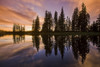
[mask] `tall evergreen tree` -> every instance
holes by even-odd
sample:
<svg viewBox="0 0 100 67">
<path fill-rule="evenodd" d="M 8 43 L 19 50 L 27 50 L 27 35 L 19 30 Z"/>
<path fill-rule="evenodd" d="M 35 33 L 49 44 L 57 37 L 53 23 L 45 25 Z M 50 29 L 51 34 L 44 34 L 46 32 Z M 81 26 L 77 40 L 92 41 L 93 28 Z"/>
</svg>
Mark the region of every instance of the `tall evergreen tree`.
<svg viewBox="0 0 100 67">
<path fill-rule="evenodd" d="M 82 6 L 82 10 L 80 11 L 78 20 L 78 22 L 79 20 L 78 25 L 82 32 L 83 30 L 83 32 L 87 31 L 88 24 L 89 22 L 88 23 L 89 19 L 89 14 L 87 13 L 85 4 L 83 2 Z"/>
<path fill-rule="evenodd" d="M 54 16 L 55 28 L 56 33 L 58 30 L 58 14 L 56 10 Z"/>
<path fill-rule="evenodd" d="M 48 28 L 47 23 L 47 10 L 45 13 L 44 23 L 42 27 L 42 32 L 44 32 L 48 31 L 47 26 Z"/>
<path fill-rule="evenodd" d="M 59 15 L 59 22 L 58 20 L 59 24 L 59 31 L 65 31 L 65 27 L 64 24 L 65 20 L 63 8 L 62 6 L 60 17 Z"/>
<path fill-rule="evenodd" d="M 14 24 L 13 27 L 13 32 L 17 31 L 15 30 L 16 28 L 16 24 Z"/>
<path fill-rule="evenodd" d="M 42 32 L 48 32 L 52 31 L 52 27 L 53 23 L 52 20 L 52 16 L 51 12 L 46 11 L 45 14 L 44 23 L 42 28 Z"/>
<path fill-rule="evenodd" d="M 37 32 L 39 32 L 40 26 L 39 18 L 38 15 L 35 21 L 35 27 L 34 31 Z"/>
<path fill-rule="evenodd" d="M 98 30 L 99 33 L 100 31 L 100 13 L 96 21 L 96 22 L 98 25 L 97 24 Z"/>
<path fill-rule="evenodd" d="M 72 18 L 72 31 L 77 31 L 78 29 L 78 17 L 79 11 L 78 13 L 78 8 L 75 8 L 74 11 Z"/>
</svg>

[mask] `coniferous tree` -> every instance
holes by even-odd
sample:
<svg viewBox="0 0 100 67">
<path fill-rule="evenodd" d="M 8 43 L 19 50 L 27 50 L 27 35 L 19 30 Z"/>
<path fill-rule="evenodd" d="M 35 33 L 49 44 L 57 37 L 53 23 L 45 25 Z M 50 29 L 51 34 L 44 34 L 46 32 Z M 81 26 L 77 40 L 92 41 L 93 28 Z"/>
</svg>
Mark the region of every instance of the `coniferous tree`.
<svg viewBox="0 0 100 67">
<path fill-rule="evenodd" d="M 35 23 L 33 19 L 32 30 L 33 32 L 35 29 Z"/>
<path fill-rule="evenodd" d="M 52 19 L 52 15 L 51 12 L 48 12 L 48 31 L 51 32 L 52 30 L 53 23 Z"/>
<path fill-rule="evenodd" d="M 65 27 L 64 24 L 65 20 L 63 8 L 62 6 L 60 17 L 59 15 L 59 22 L 58 20 L 59 24 L 59 31 L 65 31 Z"/>
<path fill-rule="evenodd" d="M 72 31 L 78 31 L 78 17 L 79 11 L 78 13 L 78 8 L 75 8 L 74 11 L 72 18 Z"/>
<path fill-rule="evenodd" d="M 13 28 L 13 32 L 15 32 L 16 26 L 14 23 Z"/>
<path fill-rule="evenodd" d="M 98 26 L 96 22 L 94 20 L 93 23 L 90 28 L 91 31 L 94 32 L 98 32 Z"/>
<path fill-rule="evenodd" d="M 47 18 L 48 20 L 47 15 L 48 17 L 48 12 L 46 10 L 45 14 L 44 23 L 42 28 L 42 32 L 44 32 L 48 31 Z"/>
<path fill-rule="evenodd" d="M 79 14 L 78 22 L 78 26 L 81 32 L 82 30 L 83 32 L 87 31 L 88 24 L 89 22 L 89 18 L 90 18 L 88 13 L 87 13 L 85 4 L 83 2 L 82 7 L 82 9 Z"/>
<path fill-rule="evenodd" d="M 93 21 L 93 23 L 90 28 L 91 31 L 96 32 L 100 32 L 100 14 L 96 21 Z"/>
<path fill-rule="evenodd" d="M 56 27 L 55 25 L 55 30 L 57 33 L 58 29 L 58 14 L 56 10 L 54 16 L 54 20 Z"/>
<path fill-rule="evenodd" d="M 100 13 L 96 21 L 96 22 L 98 25 L 97 24 L 98 30 L 99 33 L 100 31 Z"/>
<path fill-rule="evenodd" d="M 38 15 L 35 21 L 35 27 L 34 32 L 39 32 L 40 26 L 39 18 Z"/>
<path fill-rule="evenodd" d="M 42 32 L 51 32 L 52 30 L 53 21 L 52 20 L 52 16 L 51 12 L 46 11 L 45 14 L 44 23 L 42 28 Z"/>
</svg>

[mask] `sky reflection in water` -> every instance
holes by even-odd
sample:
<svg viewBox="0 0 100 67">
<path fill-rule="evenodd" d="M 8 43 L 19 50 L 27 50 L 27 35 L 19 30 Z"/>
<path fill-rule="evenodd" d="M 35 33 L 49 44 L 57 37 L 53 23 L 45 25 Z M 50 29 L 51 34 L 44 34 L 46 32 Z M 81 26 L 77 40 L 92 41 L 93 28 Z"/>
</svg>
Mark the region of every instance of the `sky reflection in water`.
<svg viewBox="0 0 100 67">
<path fill-rule="evenodd" d="M 9 35 L 11 36 L 6 36 L 0 37 L 0 67 L 62 67 L 74 67 L 98 67 L 100 66 L 99 61 L 100 63 L 100 36 L 88 36 L 74 35 L 76 36 L 68 35 L 64 36 L 58 35 L 42 35 L 36 36 L 32 35 L 24 35 L 20 36 L 16 35 Z"/>
</svg>

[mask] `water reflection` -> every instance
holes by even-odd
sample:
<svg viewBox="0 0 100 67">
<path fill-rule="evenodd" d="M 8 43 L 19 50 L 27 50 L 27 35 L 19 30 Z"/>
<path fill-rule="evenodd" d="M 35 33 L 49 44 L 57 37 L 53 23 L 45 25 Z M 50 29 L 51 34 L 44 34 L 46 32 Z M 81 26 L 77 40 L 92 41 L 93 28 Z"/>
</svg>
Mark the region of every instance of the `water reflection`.
<svg viewBox="0 0 100 67">
<path fill-rule="evenodd" d="M 32 35 L 32 39 L 33 47 L 36 47 L 38 52 L 39 49 L 40 41 L 40 39 L 39 35 L 33 36 L 35 35 Z"/>
<path fill-rule="evenodd" d="M 25 42 L 25 35 L 13 35 L 13 41 L 15 44 L 18 43 Z"/>
<path fill-rule="evenodd" d="M 77 60 L 80 55 L 82 59 L 81 61 L 83 64 L 86 58 L 86 56 L 89 52 L 89 46 L 88 42 L 87 38 L 88 40 L 87 36 L 72 36 L 72 46 L 73 54 L 76 60 Z"/>
<path fill-rule="evenodd" d="M 89 42 L 90 40 L 93 41 L 94 45 L 95 43 L 98 48 L 100 47 L 100 36 L 95 37 L 97 36 L 90 37 L 92 36 L 88 36 L 74 35 L 76 36 L 70 35 L 65 36 L 55 35 L 41 35 L 43 44 L 44 44 L 45 54 L 45 56 L 50 56 L 52 54 L 52 50 L 54 49 L 54 53 L 56 57 L 57 56 L 59 51 L 62 59 L 62 61 L 66 50 L 66 49 L 69 50 L 70 50 L 71 47 L 72 49 L 72 51 L 75 59 L 78 60 L 79 57 L 81 57 L 81 61 L 83 64 L 85 60 L 87 55 L 89 52 L 89 44 L 90 46 Z M 40 37 L 38 36 L 32 36 L 32 38 L 33 46 L 37 48 L 37 52 L 39 49 L 40 41 Z"/>
<path fill-rule="evenodd" d="M 100 57 L 100 36 L 98 35 L 99 36 L 93 35 L 95 36 L 83 35 L 26 35 L 28 36 L 22 35 L 15 35 L 11 36 L 1 37 L 0 42 L 6 40 L 8 40 L 7 43 L 2 46 L 0 44 L 0 54 L 1 52 L 0 59 L 0 65 L 3 65 L 5 67 L 9 66 L 10 67 L 14 67 L 12 66 L 19 67 L 14 65 L 15 63 L 16 65 L 21 64 L 23 66 L 24 64 L 31 65 L 33 65 L 29 67 L 49 67 L 61 67 L 63 65 L 65 67 L 67 66 L 72 67 L 78 67 L 76 66 L 85 67 L 90 64 L 90 66 L 88 67 L 95 66 L 99 67 Z M 9 45 L 7 45 L 9 40 L 8 38 L 14 39 L 13 40 L 14 43 L 9 43 Z M 16 63 L 12 62 L 15 61 Z M 11 65 L 11 66 L 9 65 L 10 63 Z M 30 66 L 26 66 L 28 67 Z M 27 42 L 24 42 L 25 41 Z M 13 45 L 14 44 L 16 45 Z M 37 62 L 38 61 L 40 62 Z M 53 66 L 54 65 L 56 66 Z"/>
<path fill-rule="evenodd" d="M 100 35 L 98 36 L 91 36 L 90 39 L 92 41 L 93 45 L 99 47 L 97 48 L 100 53 Z"/>
<path fill-rule="evenodd" d="M 50 35 L 42 35 L 42 40 L 45 46 L 44 48 L 45 50 L 45 54 L 46 56 L 51 55 L 52 51 L 52 44 L 53 46 L 52 36 Z"/>
</svg>

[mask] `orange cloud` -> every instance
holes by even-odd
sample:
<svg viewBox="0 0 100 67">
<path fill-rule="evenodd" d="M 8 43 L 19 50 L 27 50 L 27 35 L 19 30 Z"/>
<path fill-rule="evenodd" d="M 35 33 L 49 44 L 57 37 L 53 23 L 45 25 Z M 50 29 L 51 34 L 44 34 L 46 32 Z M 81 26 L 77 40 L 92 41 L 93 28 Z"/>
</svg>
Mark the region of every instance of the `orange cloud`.
<svg viewBox="0 0 100 67">
<path fill-rule="evenodd" d="M 85 3 L 85 4 L 87 8 L 88 13 L 90 13 L 91 17 L 91 21 L 93 18 L 93 20 L 97 18 L 98 14 L 100 14 L 100 0 L 61 0 L 64 1 L 74 3 L 75 3 L 74 6 L 73 5 L 72 3 L 73 8 L 75 5 L 77 8 L 78 6 L 80 10 L 81 6 L 81 4 L 84 3 Z"/>
<path fill-rule="evenodd" d="M 24 15 L 21 13 L 19 13 L 8 8 L 1 6 L 0 7 L 0 19 L 6 21 L 13 23 L 11 22 L 15 23 L 24 24 L 32 24 L 29 18 L 27 17 L 29 16 Z M 34 13 L 34 16 L 36 16 L 36 13 Z M 2 23 L 1 21 L 0 23 Z"/>
<path fill-rule="evenodd" d="M 4 7 L 5 6 L 0 6 L 0 29 L 3 30 L 12 30 L 12 27 L 7 27 L 10 25 L 14 26 L 13 25 L 14 23 L 21 24 L 28 26 L 31 25 L 33 20 L 32 17 L 30 17 L 21 13 L 15 11 L 10 8 Z M 37 14 L 34 12 L 26 10 L 26 12 L 29 16 L 29 14 L 33 15 L 34 18 Z M 29 28 L 26 27 L 28 31 Z"/>
</svg>

